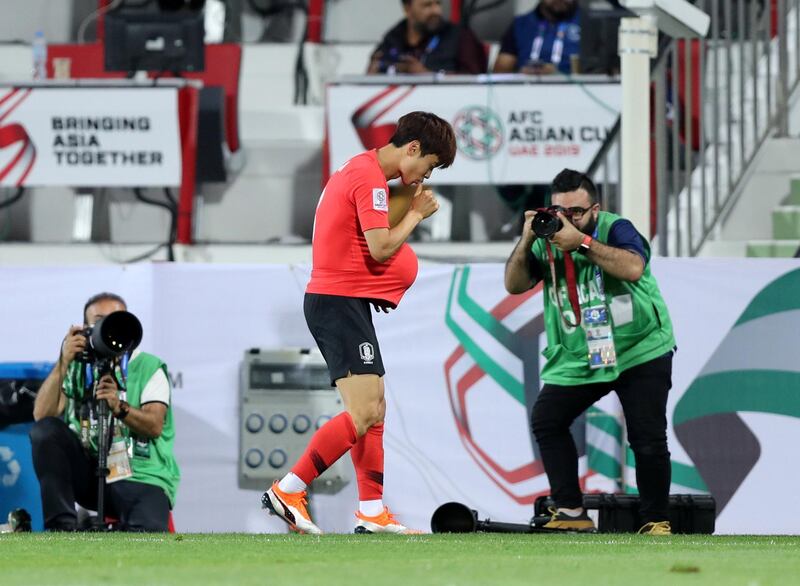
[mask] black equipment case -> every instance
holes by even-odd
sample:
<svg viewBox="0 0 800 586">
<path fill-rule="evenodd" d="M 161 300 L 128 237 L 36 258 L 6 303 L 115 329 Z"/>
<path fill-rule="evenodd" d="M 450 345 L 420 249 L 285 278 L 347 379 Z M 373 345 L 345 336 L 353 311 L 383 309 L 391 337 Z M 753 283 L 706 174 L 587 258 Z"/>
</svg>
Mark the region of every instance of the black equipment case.
<svg viewBox="0 0 800 586">
<path fill-rule="evenodd" d="M 583 494 L 583 505 L 585 509 L 598 511 L 597 530 L 601 533 L 613 533 L 636 532 L 643 524 L 639 517 L 639 496 L 632 494 L 598 494 Z M 673 534 L 712 534 L 715 529 L 716 505 L 712 495 L 694 494 L 677 494 L 669 496 L 669 520 Z M 548 515 L 548 508 L 556 506 L 550 495 L 537 498 L 534 504 L 534 517 L 543 517 Z"/>
</svg>

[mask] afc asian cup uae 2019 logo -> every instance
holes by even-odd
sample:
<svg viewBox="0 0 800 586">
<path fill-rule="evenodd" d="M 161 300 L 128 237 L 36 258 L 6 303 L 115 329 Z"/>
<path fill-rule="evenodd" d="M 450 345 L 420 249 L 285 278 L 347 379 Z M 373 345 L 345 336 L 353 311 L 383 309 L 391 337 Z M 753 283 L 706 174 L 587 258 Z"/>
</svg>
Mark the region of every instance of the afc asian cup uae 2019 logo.
<svg viewBox="0 0 800 586">
<path fill-rule="evenodd" d="M 539 336 L 544 332 L 544 322 L 541 310 L 541 285 L 522 295 L 507 295 L 486 306 L 473 295 L 482 288 L 484 275 L 468 266 L 454 269 L 445 315 L 446 325 L 459 342 L 444 364 L 448 398 L 459 436 L 466 451 L 491 482 L 517 504 L 530 506 L 537 497 L 550 491 L 536 445 L 529 433 L 528 414 L 539 388 Z"/>
<path fill-rule="evenodd" d="M 487 160 L 494 156 L 500 149 L 504 141 L 504 132 L 502 123 L 498 115 L 490 109 L 482 106 L 470 106 L 459 111 L 452 122 L 459 151 L 472 160 Z"/>
</svg>

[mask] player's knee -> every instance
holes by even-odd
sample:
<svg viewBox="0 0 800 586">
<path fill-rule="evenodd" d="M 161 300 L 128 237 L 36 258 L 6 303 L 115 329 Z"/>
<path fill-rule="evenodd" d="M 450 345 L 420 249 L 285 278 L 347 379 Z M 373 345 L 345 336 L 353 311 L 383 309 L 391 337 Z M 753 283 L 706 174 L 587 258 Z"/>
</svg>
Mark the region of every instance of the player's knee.
<svg viewBox="0 0 800 586">
<path fill-rule="evenodd" d="M 384 399 L 379 402 L 378 411 L 378 420 L 372 425 L 381 423 L 384 421 L 386 412 L 386 403 Z"/>
<path fill-rule="evenodd" d="M 377 401 L 374 403 L 360 406 L 360 408 L 350 413 L 356 428 L 357 435 L 360 437 L 364 435 L 368 429 L 374 425 L 382 422 L 385 414 L 385 406 Z"/>
<path fill-rule="evenodd" d="M 376 405 L 366 414 L 365 421 L 365 431 L 374 425 L 382 422 L 383 420 L 384 411 L 381 409 L 380 405 Z"/>
</svg>

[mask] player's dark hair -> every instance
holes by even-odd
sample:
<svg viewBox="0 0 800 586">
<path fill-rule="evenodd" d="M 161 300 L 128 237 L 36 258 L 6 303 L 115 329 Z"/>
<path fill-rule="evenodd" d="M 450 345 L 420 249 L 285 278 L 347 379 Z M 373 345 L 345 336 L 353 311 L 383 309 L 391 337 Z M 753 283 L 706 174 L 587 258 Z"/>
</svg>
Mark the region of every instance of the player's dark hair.
<svg viewBox="0 0 800 586">
<path fill-rule="evenodd" d="M 88 323 L 86 312 L 91 305 L 101 301 L 112 301 L 120 303 L 127 309 L 127 304 L 121 296 L 108 292 L 101 292 L 90 297 L 85 304 L 83 312 L 84 319 L 84 323 Z"/>
<path fill-rule="evenodd" d="M 597 189 L 595 185 L 589 177 L 583 173 L 573 170 L 565 168 L 554 178 L 551 184 L 551 193 L 552 195 L 574 191 L 581 189 L 585 190 L 589 196 L 591 204 L 599 203 L 599 198 Z"/>
<path fill-rule="evenodd" d="M 448 122 L 432 113 L 416 111 L 403 116 L 399 119 L 397 129 L 389 142 L 397 148 L 416 140 L 420 142 L 422 156 L 433 154 L 438 157 L 438 168 L 447 168 L 453 163 L 456 152 L 456 144 L 455 137 L 452 127 Z"/>
</svg>

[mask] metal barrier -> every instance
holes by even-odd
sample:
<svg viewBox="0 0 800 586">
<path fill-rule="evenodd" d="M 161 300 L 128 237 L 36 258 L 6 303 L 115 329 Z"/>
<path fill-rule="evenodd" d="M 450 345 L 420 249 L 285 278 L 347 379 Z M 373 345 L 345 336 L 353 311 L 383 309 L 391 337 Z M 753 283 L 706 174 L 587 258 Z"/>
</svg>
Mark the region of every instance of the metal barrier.
<svg viewBox="0 0 800 586">
<path fill-rule="evenodd" d="M 711 16 L 710 38 L 698 40 L 664 39 L 652 68 L 651 169 L 651 230 L 656 236 L 658 254 L 664 256 L 695 256 L 738 196 L 746 173 L 766 138 L 788 136 L 788 100 L 800 80 L 800 0 L 697 0 L 696 5 Z M 609 210 L 618 210 L 620 168 L 618 123 L 587 171 L 600 187 Z"/>
</svg>

